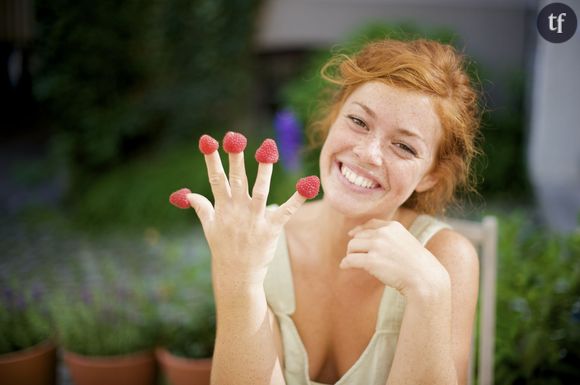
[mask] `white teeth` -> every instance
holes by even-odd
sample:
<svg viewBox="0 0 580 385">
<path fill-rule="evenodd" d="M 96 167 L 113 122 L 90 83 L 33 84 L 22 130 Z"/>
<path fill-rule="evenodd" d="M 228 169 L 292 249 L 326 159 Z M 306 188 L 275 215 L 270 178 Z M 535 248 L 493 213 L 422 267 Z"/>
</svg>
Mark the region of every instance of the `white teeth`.
<svg viewBox="0 0 580 385">
<path fill-rule="evenodd" d="M 349 182 L 358 186 L 366 188 L 374 188 L 379 185 L 370 180 L 362 176 L 358 175 L 351 170 L 347 166 L 342 165 L 341 172 Z"/>
</svg>

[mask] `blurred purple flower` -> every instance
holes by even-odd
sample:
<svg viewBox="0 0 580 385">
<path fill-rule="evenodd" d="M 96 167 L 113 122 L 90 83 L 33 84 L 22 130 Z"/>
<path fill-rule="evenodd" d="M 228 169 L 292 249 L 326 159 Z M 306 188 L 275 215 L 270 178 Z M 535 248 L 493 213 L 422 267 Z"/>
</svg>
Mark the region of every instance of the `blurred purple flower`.
<svg viewBox="0 0 580 385">
<path fill-rule="evenodd" d="M 44 296 L 45 292 L 45 288 L 43 284 L 39 282 L 35 282 L 33 286 L 32 285 L 31 294 L 32 300 L 37 303 L 41 301 Z"/>
<path fill-rule="evenodd" d="M 274 126 L 279 150 L 284 168 L 290 171 L 295 171 L 299 169 L 301 165 L 301 161 L 299 152 L 302 145 L 302 128 L 295 114 L 291 110 L 285 109 L 276 113 L 274 119 Z"/>
<path fill-rule="evenodd" d="M 9 287 L 4 287 L 3 290 L 3 299 L 6 304 L 12 304 L 14 300 L 15 295 L 13 289 Z"/>
<path fill-rule="evenodd" d="M 92 304 L 92 295 L 91 291 L 87 288 L 84 288 L 81 292 L 81 299 L 84 303 L 84 304 L 88 305 Z"/>
<path fill-rule="evenodd" d="M 130 299 L 132 296 L 132 291 L 128 288 L 124 286 L 118 285 L 116 290 L 117 292 L 117 298 L 123 301 L 126 300 Z"/>
<path fill-rule="evenodd" d="M 25 297 L 22 295 L 18 295 L 15 297 L 14 304 L 15 309 L 20 310 L 20 311 L 25 310 L 27 305 L 26 302 Z"/>
</svg>

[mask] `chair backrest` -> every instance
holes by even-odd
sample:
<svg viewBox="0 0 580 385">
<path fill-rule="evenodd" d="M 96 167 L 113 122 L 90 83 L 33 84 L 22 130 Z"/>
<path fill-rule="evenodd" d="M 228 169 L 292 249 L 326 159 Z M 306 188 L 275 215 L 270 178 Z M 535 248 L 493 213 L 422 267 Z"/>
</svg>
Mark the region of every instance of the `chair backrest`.
<svg viewBox="0 0 580 385">
<path fill-rule="evenodd" d="M 477 249 L 480 259 L 479 321 L 474 330 L 473 341 L 479 328 L 479 342 L 477 348 L 475 343 L 472 344 L 469 373 L 469 385 L 473 384 L 474 374 L 474 368 L 473 363 L 477 354 L 478 359 L 478 385 L 492 385 L 494 378 L 494 349 L 495 343 L 496 305 L 497 246 L 498 240 L 498 228 L 497 219 L 493 216 L 485 216 L 481 222 L 457 219 L 450 219 L 446 220 L 454 229 L 469 239 Z"/>
</svg>

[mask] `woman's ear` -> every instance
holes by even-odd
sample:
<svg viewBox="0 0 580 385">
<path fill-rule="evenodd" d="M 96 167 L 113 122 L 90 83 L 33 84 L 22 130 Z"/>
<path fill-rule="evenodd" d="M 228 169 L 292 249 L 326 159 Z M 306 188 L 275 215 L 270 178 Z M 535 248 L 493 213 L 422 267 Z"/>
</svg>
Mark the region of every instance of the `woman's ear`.
<svg viewBox="0 0 580 385">
<path fill-rule="evenodd" d="M 421 193 L 426 191 L 430 189 L 436 185 L 438 181 L 439 180 L 438 175 L 435 171 L 431 171 L 422 178 L 416 187 L 415 190 L 417 193 Z"/>
</svg>

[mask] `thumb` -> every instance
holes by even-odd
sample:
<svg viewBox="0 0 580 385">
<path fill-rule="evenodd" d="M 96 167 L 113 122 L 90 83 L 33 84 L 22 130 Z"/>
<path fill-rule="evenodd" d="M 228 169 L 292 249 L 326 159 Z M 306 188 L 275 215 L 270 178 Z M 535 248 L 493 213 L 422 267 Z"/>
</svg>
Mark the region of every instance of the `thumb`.
<svg viewBox="0 0 580 385">
<path fill-rule="evenodd" d="M 339 265 L 341 269 L 357 268 L 369 271 L 373 268 L 376 263 L 376 261 L 369 257 L 368 253 L 350 253 L 345 256 L 341 261 Z"/>
<path fill-rule="evenodd" d="M 271 218 L 273 223 L 279 226 L 284 226 L 287 221 L 296 213 L 301 206 L 305 203 L 306 199 L 297 192 L 295 192 L 286 202 L 279 207 L 272 213 Z"/>
<path fill-rule="evenodd" d="M 203 226 L 209 221 L 213 219 L 214 211 L 212 204 L 207 198 L 202 195 L 194 193 L 189 193 L 186 197 L 189 202 L 190 206 L 194 209 Z"/>
</svg>

